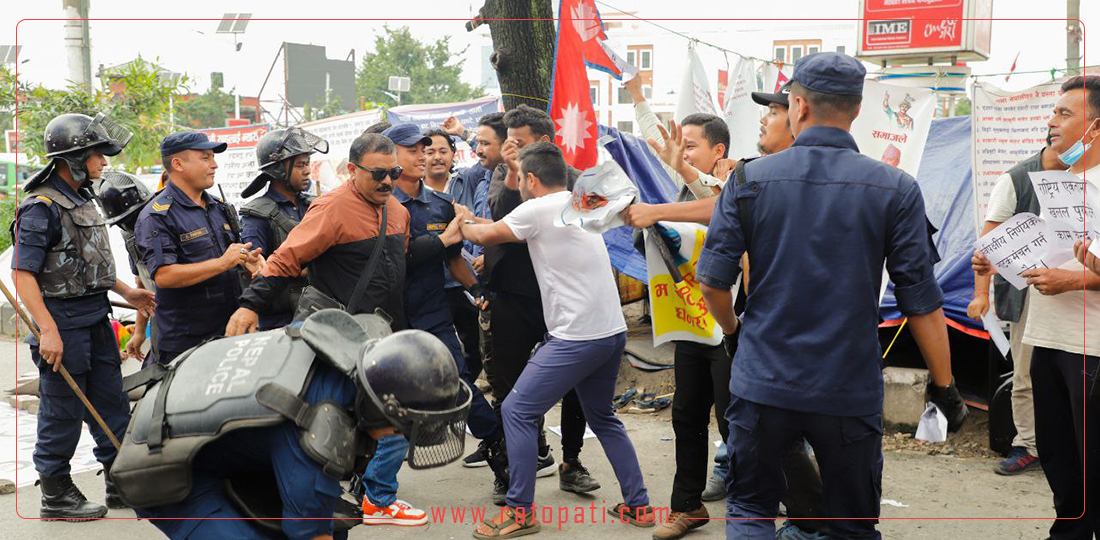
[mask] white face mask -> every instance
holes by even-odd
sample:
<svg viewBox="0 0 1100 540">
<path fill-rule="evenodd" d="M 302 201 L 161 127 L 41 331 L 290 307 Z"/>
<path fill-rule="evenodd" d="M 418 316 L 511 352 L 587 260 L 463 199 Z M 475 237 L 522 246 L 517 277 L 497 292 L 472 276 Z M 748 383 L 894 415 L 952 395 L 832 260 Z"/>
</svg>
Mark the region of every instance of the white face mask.
<svg viewBox="0 0 1100 540">
<path fill-rule="evenodd" d="M 1066 151 L 1059 155 L 1059 159 L 1067 166 L 1072 166 L 1092 147 L 1092 142 L 1085 144 L 1083 141 L 1084 135 Z M 1094 119 L 1094 121 L 1090 123 L 1086 133 L 1090 130 L 1095 122 L 1100 119 Z"/>
</svg>

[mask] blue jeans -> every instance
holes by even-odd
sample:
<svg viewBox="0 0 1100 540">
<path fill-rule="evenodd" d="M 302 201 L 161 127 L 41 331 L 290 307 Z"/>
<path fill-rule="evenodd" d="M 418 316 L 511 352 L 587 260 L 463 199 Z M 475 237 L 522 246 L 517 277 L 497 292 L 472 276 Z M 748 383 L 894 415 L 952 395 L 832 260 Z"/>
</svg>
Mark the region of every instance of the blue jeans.
<svg viewBox="0 0 1100 540">
<path fill-rule="evenodd" d="M 724 479 L 727 475 L 729 470 L 728 451 L 726 443 L 723 441 L 720 445 L 714 458 L 713 476 L 719 477 Z"/>
<path fill-rule="evenodd" d="M 387 507 L 395 502 L 398 488 L 397 475 L 406 456 L 409 445 L 404 436 L 397 435 L 378 440 L 375 453 L 368 464 L 363 479 L 365 497 L 374 505 L 380 507 Z"/>
</svg>

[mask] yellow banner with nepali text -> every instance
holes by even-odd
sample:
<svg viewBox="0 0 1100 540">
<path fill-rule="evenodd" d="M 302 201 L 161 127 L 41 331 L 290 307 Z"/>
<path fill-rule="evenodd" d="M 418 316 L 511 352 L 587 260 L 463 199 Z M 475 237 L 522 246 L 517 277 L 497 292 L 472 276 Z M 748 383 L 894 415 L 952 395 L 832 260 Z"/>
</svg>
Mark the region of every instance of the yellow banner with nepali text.
<svg viewBox="0 0 1100 540">
<path fill-rule="evenodd" d="M 715 346 L 721 343 L 722 332 L 704 302 L 699 284 L 695 279 L 695 268 L 704 244 L 707 228 L 700 224 L 661 222 L 660 224 L 683 280 L 676 284 L 654 242 L 662 241 L 645 229 L 646 257 L 654 346 L 658 346 L 669 341 L 691 341 Z"/>
</svg>

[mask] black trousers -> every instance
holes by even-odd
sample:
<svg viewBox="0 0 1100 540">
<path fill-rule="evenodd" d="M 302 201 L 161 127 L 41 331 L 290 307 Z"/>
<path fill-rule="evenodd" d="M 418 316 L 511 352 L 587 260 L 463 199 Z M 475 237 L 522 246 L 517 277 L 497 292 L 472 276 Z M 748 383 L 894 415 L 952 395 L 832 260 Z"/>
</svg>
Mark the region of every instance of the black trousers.
<svg viewBox="0 0 1100 540">
<path fill-rule="evenodd" d="M 479 308 L 470 303 L 462 286 L 445 289 L 450 308 L 454 325 L 462 346 L 468 371 L 475 380 L 483 369 L 480 341 L 480 331 L 478 325 Z"/>
<path fill-rule="evenodd" d="M 1100 450 L 1100 401 L 1096 395 L 1090 395 L 1100 358 L 1041 347 L 1034 347 L 1031 369 L 1036 425 L 1036 444 L 1042 459 L 1043 469 L 1052 492 L 1057 518 L 1049 530 L 1052 540 L 1082 540 L 1100 537 L 1100 475 L 1098 454 Z"/>
<path fill-rule="evenodd" d="M 510 392 L 526 366 L 535 346 L 543 341 L 547 332 L 540 299 L 522 295 L 499 292 L 494 295 L 491 306 L 490 335 L 492 354 L 492 383 L 496 410 L 499 418 L 501 405 Z M 582 447 L 586 423 L 580 403 L 575 391 L 571 390 L 562 399 L 561 419 L 563 460 L 569 461 L 577 459 Z M 539 451 L 544 454 L 548 449 L 540 423 Z"/>
<path fill-rule="evenodd" d="M 702 506 L 701 495 L 707 482 L 709 461 L 709 424 L 712 413 L 717 423 L 723 440 L 729 439 L 728 425 L 723 418 L 730 401 L 729 383 L 732 363 L 722 346 L 711 346 L 693 342 L 679 341 L 675 343 L 674 364 L 675 390 L 672 407 L 672 422 L 675 435 L 675 456 L 676 466 L 671 497 L 671 510 L 682 512 L 692 511 Z"/>
</svg>

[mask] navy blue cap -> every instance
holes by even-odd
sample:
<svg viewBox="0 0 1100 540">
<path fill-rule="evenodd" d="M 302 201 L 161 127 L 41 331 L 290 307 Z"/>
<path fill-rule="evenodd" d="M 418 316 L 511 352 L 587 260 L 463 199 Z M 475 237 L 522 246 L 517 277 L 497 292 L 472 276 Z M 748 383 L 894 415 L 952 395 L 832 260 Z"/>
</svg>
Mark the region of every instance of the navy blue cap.
<svg viewBox="0 0 1100 540">
<path fill-rule="evenodd" d="M 185 150 L 212 150 L 216 153 L 224 152 L 227 148 L 227 143 L 223 142 L 211 142 L 205 134 L 193 131 L 172 133 L 163 139 L 160 148 L 162 157 L 166 157 Z"/>
<path fill-rule="evenodd" d="M 422 143 L 426 146 L 430 146 L 432 141 L 431 138 L 424 135 L 416 124 L 408 123 L 395 124 L 381 133 L 390 139 L 396 145 L 409 147 L 414 146 L 418 143 Z"/>
<path fill-rule="evenodd" d="M 833 52 L 821 52 L 802 57 L 795 65 L 791 79 L 810 90 L 821 93 L 843 95 L 862 95 L 866 70 L 859 61 L 845 54 Z"/>
</svg>

